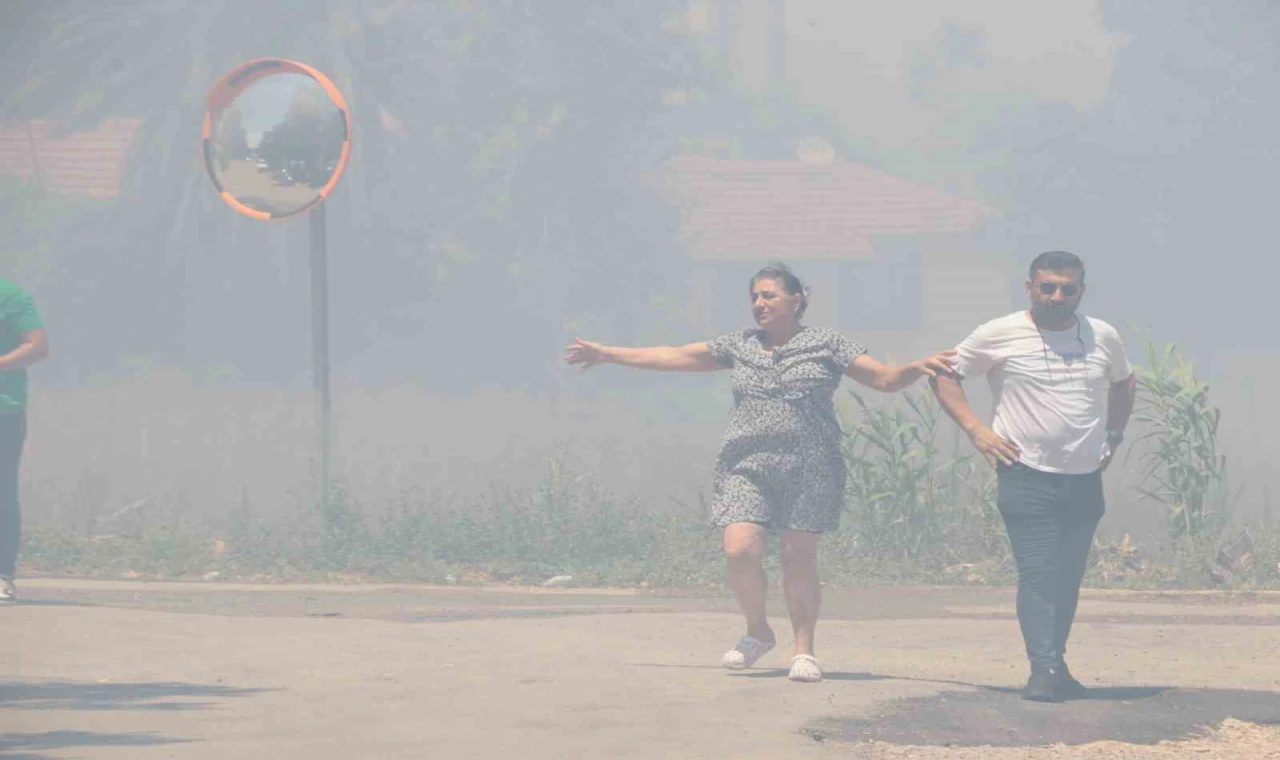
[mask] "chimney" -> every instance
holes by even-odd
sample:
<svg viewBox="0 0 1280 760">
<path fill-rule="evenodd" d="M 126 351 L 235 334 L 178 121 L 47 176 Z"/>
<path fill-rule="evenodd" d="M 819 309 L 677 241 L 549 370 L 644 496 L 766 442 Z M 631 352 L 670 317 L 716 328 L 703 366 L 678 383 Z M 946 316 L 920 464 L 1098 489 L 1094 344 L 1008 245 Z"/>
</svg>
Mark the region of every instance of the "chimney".
<svg viewBox="0 0 1280 760">
<path fill-rule="evenodd" d="M 828 141 L 820 137 L 806 137 L 797 141 L 796 149 L 797 159 L 800 163 L 823 164 L 833 163 L 836 159 L 835 149 Z"/>
</svg>

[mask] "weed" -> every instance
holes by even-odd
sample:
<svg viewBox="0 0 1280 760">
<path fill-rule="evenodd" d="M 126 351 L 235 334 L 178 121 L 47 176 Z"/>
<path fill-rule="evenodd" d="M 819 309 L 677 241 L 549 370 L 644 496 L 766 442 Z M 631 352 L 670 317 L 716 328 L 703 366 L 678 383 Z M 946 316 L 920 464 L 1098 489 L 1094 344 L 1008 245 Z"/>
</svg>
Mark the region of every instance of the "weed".
<svg viewBox="0 0 1280 760">
<path fill-rule="evenodd" d="M 1143 496 L 1160 504 L 1166 509 L 1168 535 L 1175 540 L 1185 537 L 1195 538 L 1216 533 L 1229 517 L 1226 457 L 1218 451 L 1217 440 L 1220 411 L 1208 401 L 1208 387 L 1196 379 L 1194 365 L 1171 344 L 1163 347 L 1150 343 L 1147 348 L 1147 366 L 1135 369 L 1139 389 L 1134 420 L 1149 426 L 1148 430 L 1136 443 L 1150 443 L 1142 457 L 1145 467 L 1142 486 L 1137 487 Z"/>
</svg>

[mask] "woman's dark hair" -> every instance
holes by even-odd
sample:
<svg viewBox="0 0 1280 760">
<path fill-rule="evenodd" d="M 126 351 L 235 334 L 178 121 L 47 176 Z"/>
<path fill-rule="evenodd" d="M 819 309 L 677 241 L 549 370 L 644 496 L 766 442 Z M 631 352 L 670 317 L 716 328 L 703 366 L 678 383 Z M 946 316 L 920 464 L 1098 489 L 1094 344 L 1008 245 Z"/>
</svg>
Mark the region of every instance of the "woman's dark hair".
<svg viewBox="0 0 1280 760">
<path fill-rule="evenodd" d="M 749 282 L 749 293 L 760 280 L 772 279 L 782 283 L 783 287 L 789 294 L 799 296 L 800 300 L 797 316 L 803 315 L 807 308 L 809 291 L 803 284 L 791 271 L 786 265 L 780 262 L 775 262 L 767 265 L 757 272 Z"/>
</svg>

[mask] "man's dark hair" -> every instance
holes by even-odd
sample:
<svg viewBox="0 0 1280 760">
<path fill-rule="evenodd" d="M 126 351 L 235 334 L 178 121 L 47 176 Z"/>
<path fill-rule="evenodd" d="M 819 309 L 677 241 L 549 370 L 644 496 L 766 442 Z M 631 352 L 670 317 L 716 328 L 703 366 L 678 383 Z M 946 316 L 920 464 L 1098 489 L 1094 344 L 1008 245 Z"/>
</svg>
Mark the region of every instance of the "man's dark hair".
<svg viewBox="0 0 1280 760">
<path fill-rule="evenodd" d="M 1035 280 L 1037 271 L 1050 270 L 1074 270 L 1080 272 L 1080 279 L 1083 283 L 1085 276 L 1085 268 L 1081 259 L 1074 254 L 1066 251 L 1050 251 L 1039 254 L 1031 263 L 1029 269 L 1029 279 Z"/>
</svg>

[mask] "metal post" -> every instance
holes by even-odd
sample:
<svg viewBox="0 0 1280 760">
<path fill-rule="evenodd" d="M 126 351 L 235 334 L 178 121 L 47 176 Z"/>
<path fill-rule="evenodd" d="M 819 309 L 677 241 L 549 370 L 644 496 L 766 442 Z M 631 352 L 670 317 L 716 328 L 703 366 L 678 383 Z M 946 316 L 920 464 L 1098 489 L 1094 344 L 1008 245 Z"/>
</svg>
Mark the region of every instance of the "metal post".
<svg viewBox="0 0 1280 760">
<path fill-rule="evenodd" d="M 312 341 L 314 385 L 318 398 L 319 497 L 323 506 L 328 506 L 331 495 L 331 463 L 332 429 L 329 340 L 328 257 L 326 233 L 325 204 L 322 200 L 309 214 L 311 271 Z"/>
<path fill-rule="evenodd" d="M 39 159 L 39 153 L 33 131 L 33 123 L 29 118 L 26 123 L 26 131 L 28 139 L 28 147 L 31 158 L 33 170 L 32 179 L 37 189 L 44 190 L 44 182 Z"/>
</svg>

